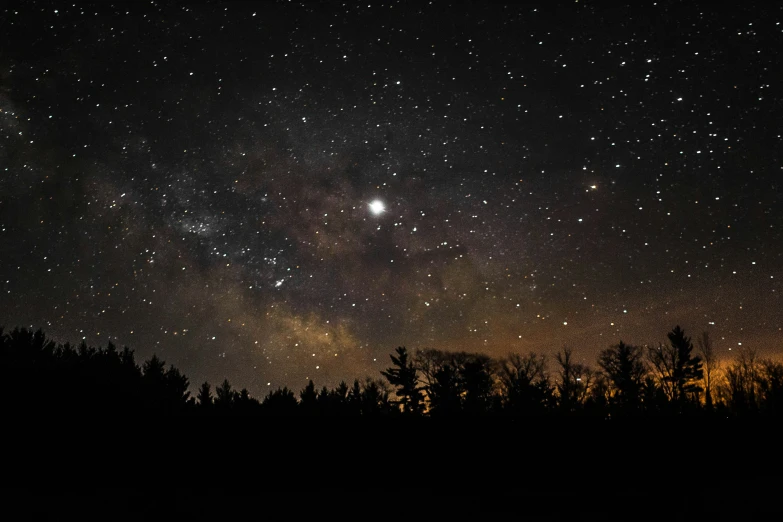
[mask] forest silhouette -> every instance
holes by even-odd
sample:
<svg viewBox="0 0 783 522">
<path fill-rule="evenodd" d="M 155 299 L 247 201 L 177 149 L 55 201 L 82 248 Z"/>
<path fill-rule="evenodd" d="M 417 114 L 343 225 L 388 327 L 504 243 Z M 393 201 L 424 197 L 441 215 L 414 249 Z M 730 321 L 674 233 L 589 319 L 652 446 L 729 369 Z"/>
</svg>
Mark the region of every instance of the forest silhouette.
<svg viewBox="0 0 783 522">
<path fill-rule="evenodd" d="M 565 347 L 552 358 L 532 352 L 495 359 L 485 354 L 424 349 L 411 352 L 400 346 L 390 356 L 390 366 L 377 377 L 356 378 L 351 385 L 342 381 L 335 388 L 319 387 L 311 380 L 301 391 L 281 387 L 258 399 L 245 388 L 237 389 L 226 379 L 215 387 L 204 381 L 192 395 L 189 379 L 173 365 L 168 365 L 156 355 L 139 364 L 130 348 L 119 349 L 110 342 L 105 348 L 57 343 L 39 331 L 18 327 L 6 332 L 0 328 L 0 377 L 8 390 L 17 390 L 6 404 L 10 412 L 103 413 L 146 412 L 160 414 L 289 416 L 387 416 L 429 418 L 491 416 L 504 417 L 571 418 L 719 417 L 723 418 L 780 416 L 783 409 L 783 362 L 758 357 L 753 350 L 739 350 L 731 360 L 719 361 L 707 332 L 700 334 L 695 345 L 678 325 L 667 334 L 668 342 L 652 346 L 633 346 L 622 341 L 599 352 L 595 368 L 578 361 L 574 351 Z"/>
</svg>

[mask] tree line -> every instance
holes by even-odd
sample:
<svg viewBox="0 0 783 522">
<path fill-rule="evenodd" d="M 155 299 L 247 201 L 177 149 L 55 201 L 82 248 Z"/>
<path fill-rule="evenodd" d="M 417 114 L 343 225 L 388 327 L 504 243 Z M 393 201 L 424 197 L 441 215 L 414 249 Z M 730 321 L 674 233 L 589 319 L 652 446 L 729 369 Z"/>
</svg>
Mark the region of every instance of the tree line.
<svg viewBox="0 0 783 522">
<path fill-rule="evenodd" d="M 173 365 L 168 365 L 155 355 L 139 365 L 128 346 L 120 350 L 110 342 L 105 348 L 56 343 L 39 331 L 17 328 L 7 332 L 0 328 L 0 382 L 4 384 L 6 409 L 19 413 L 107 413 L 146 412 L 188 414 L 395 416 L 430 418 L 464 416 L 506 416 L 623 418 L 664 416 L 737 417 L 780 415 L 783 411 L 783 363 L 760 357 L 750 349 L 739 350 L 731 361 L 719 361 L 708 333 L 701 333 L 695 345 L 678 325 L 667 334 L 667 342 L 652 346 L 636 346 L 621 342 L 600 351 L 594 368 L 579 360 L 572 348 L 564 348 L 552 357 L 533 352 L 494 358 L 484 354 L 421 348 L 412 353 L 402 346 L 389 356 L 391 364 L 380 376 L 339 383 L 335 388 L 317 387 L 312 380 L 299 392 L 282 386 L 257 399 L 245 388 L 235 389 L 227 379 L 213 389 L 209 382 L 202 383 L 193 397 L 188 378 Z"/>
</svg>

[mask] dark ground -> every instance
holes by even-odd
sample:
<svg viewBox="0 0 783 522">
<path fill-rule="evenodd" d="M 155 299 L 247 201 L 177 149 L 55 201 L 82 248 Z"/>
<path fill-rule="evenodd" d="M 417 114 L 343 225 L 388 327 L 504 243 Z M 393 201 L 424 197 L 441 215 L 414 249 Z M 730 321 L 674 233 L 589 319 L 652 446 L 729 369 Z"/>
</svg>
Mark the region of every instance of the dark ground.
<svg viewBox="0 0 783 522">
<path fill-rule="evenodd" d="M 33 434 L 23 425 L 6 428 L 3 462 L 7 488 L 0 493 L 3 513 L 16 515 L 6 520 L 325 520 L 425 520 L 429 521 L 546 520 L 648 520 L 665 521 L 782 520 L 779 429 L 773 424 L 727 422 L 719 425 L 665 422 L 608 426 L 593 422 L 533 424 L 461 422 L 433 423 L 266 420 L 263 425 L 224 418 L 220 422 L 187 419 L 188 427 L 164 418 L 154 423 L 141 418 L 121 424 L 69 419 Z"/>
</svg>

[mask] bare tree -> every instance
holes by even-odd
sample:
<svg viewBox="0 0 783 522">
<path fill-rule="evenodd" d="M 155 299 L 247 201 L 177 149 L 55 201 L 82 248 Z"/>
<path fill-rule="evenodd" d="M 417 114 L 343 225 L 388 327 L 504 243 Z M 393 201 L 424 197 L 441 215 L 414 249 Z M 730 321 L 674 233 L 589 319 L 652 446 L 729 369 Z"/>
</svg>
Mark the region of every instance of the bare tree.
<svg viewBox="0 0 783 522">
<path fill-rule="evenodd" d="M 756 354 L 755 350 L 744 348 L 739 350 L 731 363 L 726 367 L 724 389 L 722 395 L 730 410 L 737 414 L 751 413 L 757 411 L 759 406 L 760 392 L 759 388 L 761 367 Z"/>
<path fill-rule="evenodd" d="M 657 346 L 648 346 L 647 359 L 652 369 L 655 381 L 661 391 L 665 394 L 668 401 L 673 401 L 675 396 L 673 372 L 676 362 L 676 353 L 674 349 L 659 342 Z"/>
<path fill-rule="evenodd" d="M 556 354 L 556 359 L 560 367 L 559 376 L 559 381 L 556 386 L 560 405 L 564 411 L 571 412 L 582 406 L 589 393 L 593 376 L 592 370 L 585 365 L 578 363 L 573 360 L 573 353 L 572 349 L 565 347 L 563 351 Z"/>
<path fill-rule="evenodd" d="M 763 359 L 761 362 L 763 377 L 760 384 L 761 404 L 762 411 L 767 414 L 780 415 L 783 411 L 783 362 L 774 361 L 769 359 Z"/>
<path fill-rule="evenodd" d="M 704 331 L 697 339 L 697 343 L 699 348 L 699 352 L 703 361 L 704 377 L 705 405 L 708 410 L 712 410 L 713 406 L 713 399 L 712 395 L 713 383 L 713 377 L 719 367 L 719 362 L 715 353 L 711 338 L 708 332 Z"/>
<path fill-rule="evenodd" d="M 526 355 L 510 354 L 500 361 L 499 379 L 504 399 L 504 409 L 511 413 L 542 413 L 550 407 L 552 400 L 553 390 L 546 372 L 546 360 L 545 356 L 531 352 Z"/>
<path fill-rule="evenodd" d="M 458 354 L 450 353 L 435 349 L 417 349 L 414 358 L 414 362 L 421 375 L 421 379 L 426 395 L 428 413 L 433 414 L 439 409 L 441 413 L 457 411 L 461 409 L 462 393 L 462 387 L 459 377 L 458 364 L 463 361 Z"/>
<path fill-rule="evenodd" d="M 495 393 L 497 374 L 496 362 L 486 354 L 463 352 L 450 352 L 434 349 L 417 350 L 414 360 L 426 392 L 430 413 L 436 413 L 436 409 L 442 413 L 459 411 L 469 413 L 485 413 L 489 411 L 497 397 Z"/>
<path fill-rule="evenodd" d="M 501 383 L 506 391 L 513 388 L 519 383 L 530 385 L 545 378 L 546 359 L 544 355 L 539 355 L 534 352 L 531 352 L 524 356 L 514 353 L 510 354 L 500 362 L 501 372 Z"/>
</svg>

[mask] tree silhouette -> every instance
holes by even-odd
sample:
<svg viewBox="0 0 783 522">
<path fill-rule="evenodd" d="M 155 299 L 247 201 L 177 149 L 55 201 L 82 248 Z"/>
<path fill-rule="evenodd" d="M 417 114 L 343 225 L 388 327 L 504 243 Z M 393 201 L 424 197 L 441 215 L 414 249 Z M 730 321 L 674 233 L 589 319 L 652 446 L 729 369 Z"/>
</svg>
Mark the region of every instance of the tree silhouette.
<svg viewBox="0 0 783 522">
<path fill-rule="evenodd" d="M 662 345 L 648 350 L 648 359 L 657 374 L 659 383 L 675 407 L 677 411 L 681 411 L 686 402 L 696 402 L 698 392 L 703 391 L 697 382 L 703 378 L 703 372 L 701 358 L 691 356 L 693 345 L 690 339 L 679 326 L 675 326 L 673 330 L 668 333 L 669 345 Z"/>
<path fill-rule="evenodd" d="M 260 413 L 261 406 L 258 401 L 250 396 L 248 391 L 246 388 L 242 388 L 239 393 L 234 392 L 233 408 L 236 413 L 240 415 L 251 415 Z"/>
<path fill-rule="evenodd" d="M 188 390 L 189 384 L 188 378 L 184 375 L 174 366 L 170 365 L 164 376 L 164 382 L 167 398 L 169 402 L 169 407 L 180 407 L 187 403 L 190 393 Z"/>
<path fill-rule="evenodd" d="M 197 400 L 199 405 L 203 408 L 210 408 L 213 404 L 213 400 L 211 392 L 211 387 L 209 383 L 205 381 L 200 387 L 197 396 Z"/>
<path fill-rule="evenodd" d="M 737 416 L 760 415 L 783 415 L 783 363 L 767 359 L 759 359 L 755 350 L 742 347 L 725 367 L 724 380 L 716 389 L 718 398 L 729 414 Z"/>
<path fill-rule="evenodd" d="M 342 380 L 335 389 L 327 391 L 325 386 L 319 398 L 321 402 L 326 404 L 326 411 L 332 414 L 341 415 L 346 415 L 355 414 L 356 412 L 352 410 L 352 406 L 349 395 L 350 390 L 347 384 Z"/>
<path fill-rule="evenodd" d="M 433 349 L 418 350 L 415 357 L 417 370 L 422 374 L 423 390 L 427 393 L 428 413 L 432 415 L 450 415 L 456 413 L 484 414 L 492 410 L 498 410 L 503 401 L 495 392 L 499 378 L 497 374 L 497 363 L 485 354 L 462 352 L 449 352 Z"/>
<path fill-rule="evenodd" d="M 214 404 L 217 410 L 225 413 L 231 410 L 234 402 L 235 393 L 227 378 L 226 378 L 219 387 L 216 388 L 216 397 L 214 401 Z"/>
<path fill-rule="evenodd" d="M 360 415 L 369 416 L 387 415 L 399 410 L 395 410 L 395 404 L 391 401 L 389 396 L 390 392 L 386 387 L 384 382 L 374 379 L 366 378 L 361 390 L 359 402 L 360 408 Z"/>
<path fill-rule="evenodd" d="M 293 391 L 286 387 L 282 387 L 268 393 L 268 394 L 261 403 L 262 411 L 266 414 L 276 416 L 283 416 L 296 415 L 298 412 L 298 403 Z"/>
<path fill-rule="evenodd" d="M 763 379 L 762 377 L 759 387 L 759 392 L 761 396 L 761 412 L 766 414 L 779 416 L 783 415 L 783 363 L 766 359 L 761 361 Z"/>
<path fill-rule="evenodd" d="M 165 362 L 154 355 L 142 365 L 142 379 L 145 401 L 149 409 L 173 411 L 185 403 L 189 395 L 187 378 L 171 365 L 169 371 L 165 371 Z M 79 350 L 82 357 L 92 358 L 94 354 L 93 350 L 82 343 Z"/>
<path fill-rule="evenodd" d="M 126 347 L 120 352 L 110 341 L 105 348 L 92 347 L 83 342 L 75 348 L 68 343 L 58 345 L 45 337 L 40 329 L 35 332 L 20 328 L 0 335 L 0 378 L 6 385 L 17 383 L 20 388 L 31 388 L 18 402 L 17 409 L 64 412 L 99 412 L 107 414 L 144 410 L 157 413 L 182 413 L 195 402 L 190 399 L 188 378 L 172 365 L 167 371 L 163 361 L 155 355 L 140 367 L 136 364 L 133 351 Z"/>
<path fill-rule="evenodd" d="M 142 368 L 144 379 L 156 383 L 162 383 L 164 378 L 165 366 L 165 362 L 158 358 L 154 353 L 150 359 L 143 363 Z M 89 350 L 94 350 L 87 347 L 87 345 L 83 342 L 79 348 L 80 354 L 87 354 Z"/>
<path fill-rule="evenodd" d="M 559 374 L 559 380 L 556 386 L 559 404 L 561 411 L 567 413 L 573 413 L 581 408 L 588 395 L 592 379 L 592 372 L 586 365 L 573 361 L 573 351 L 567 347 L 556 354 L 556 361 L 560 367 Z"/>
<path fill-rule="evenodd" d="M 387 379 L 391 385 L 396 387 L 395 393 L 398 398 L 397 401 L 404 413 L 419 414 L 422 412 L 423 400 L 421 389 L 418 384 L 417 370 L 413 363 L 408 361 L 408 355 L 406 347 L 399 347 L 396 349 L 397 357 L 389 355 L 394 366 L 380 373 Z"/>
<path fill-rule="evenodd" d="M 358 379 L 355 379 L 351 388 L 348 394 L 348 402 L 351 412 L 355 415 L 360 415 L 362 407 L 362 391 L 361 386 Z"/>
<path fill-rule="evenodd" d="M 697 338 L 700 353 L 703 361 L 704 377 L 705 406 L 708 411 L 712 411 L 713 407 L 712 387 L 713 381 L 713 376 L 718 368 L 718 362 L 709 333 L 705 331 Z"/>
<path fill-rule="evenodd" d="M 429 414 L 432 416 L 450 416 L 459 413 L 462 409 L 462 384 L 460 376 L 456 368 L 449 364 L 445 364 L 435 371 L 429 384 L 425 386 L 426 393 L 429 399 Z"/>
<path fill-rule="evenodd" d="M 319 412 L 319 404 L 318 397 L 313 380 L 309 380 L 308 384 L 300 393 L 299 406 L 303 413 L 311 415 Z"/>
<path fill-rule="evenodd" d="M 693 349 L 693 345 L 689 337 L 686 337 L 684 331 L 678 326 L 676 326 L 667 336 L 672 346 L 676 351 L 677 355 L 673 378 L 676 385 L 677 395 L 677 399 L 682 400 L 686 399 L 690 395 L 702 391 L 701 387 L 696 383 L 703 378 L 703 372 L 701 358 L 697 356 L 691 358 L 691 353 Z"/>
<path fill-rule="evenodd" d="M 754 350 L 743 349 L 718 373 L 708 335 L 697 340 L 707 366 L 690 354 L 693 346 L 678 326 L 669 333 L 669 344 L 646 350 L 651 372 L 642 365 L 642 349 L 622 342 L 598 353 L 599 374 L 577 361 L 568 347 L 556 355 L 558 370 L 556 385 L 551 384 L 545 368 L 545 357 L 531 353 L 525 356 L 512 354 L 498 362 L 481 353 L 451 352 L 430 349 L 418 351 L 412 359 L 402 347 L 392 359 L 396 366 L 380 373 L 387 379 L 356 378 L 350 388 L 344 381 L 331 390 L 324 386 L 318 392 L 312 380 L 297 396 L 286 387 L 272 391 L 260 402 L 245 388 L 235 391 L 226 378 L 214 391 L 206 381 L 198 389 L 196 397 L 191 398 L 187 376 L 155 355 L 138 365 L 131 349 L 125 346 L 121 351 L 110 342 L 105 348 L 55 343 L 39 331 L 17 328 L 10 331 L 0 328 L 0 380 L 6 388 L 5 412 L 10 414 L 85 413 L 97 414 L 138 412 L 203 414 L 211 411 L 235 415 L 279 415 L 314 414 L 373 416 L 415 412 L 433 417 L 502 412 L 506 415 L 542 415 L 555 409 L 565 414 L 607 415 L 631 412 L 652 416 L 669 412 L 692 416 L 708 410 L 711 402 L 719 414 L 715 417 L 783 414 L 783 362 L 758 358 Z M 702 377 L 705 388 L 705 410 L 700 408 L 697 395 Z M 397 401 L 390 400 L 392 379 L 397 383 Z M 400 399 L 418 396 L 418 400 L 400 402 Z"/>
<path fill-rule="evenodd" d="M 588 414 L 593 416 L 605 418 L 611 416 L 610 407 L 612 404 L 613 394 L 610 382 L 607 376 L 601 372 L 592 372 L 592 377 L 587 396 L 584 403 L 584 411 Z"/>
<path fill-rule="evenodd" d="M 761 368 L 755 350 L 742 348 L 738 351 L 733 360 L 726 368 L 725 375 L 725 387 L 723 391 L 723 396 L 729 410 L 736 415 L 744 415 L 755 413 L 759 410 L 760 389 L 760 374 Z"/>
<path fill-rule="evenodd" d="M 627 345 L 620 340 L 619 344 L 601 351 L 598 357 L 598 364 L 607 378 L 611 387 L 610 403 L 614 409 L 622 414 L 627 414 L 638 409 L 640 403 L 643 380 L 647 372 L 643 362 L 643 352 L 640 347 Z"/>
<path fill-rule="evenodd" d="M 511 354 L 501 361 L 500 381 L 504 396 L 503 410 L 507 413 L 518 415 L 543 414 L 549 410 L 553 402 L 553 390 L 546 373 L 546 361 L 545 357 L 532 352 L 524 356 L 517 354 Z"/>
<path fill-rule="evenodd" d="M 494 393 L 494 383 L 492 361 L 488 356 L 482 355 L 477 355 L 469 360 L 463 365 L 461 373 L 461 380 L 463 384 L 464 392 L 463 411 L 468 414 L 474 415 L 485 414 L 489 412 L 491 407 Z"/>
</svg>

